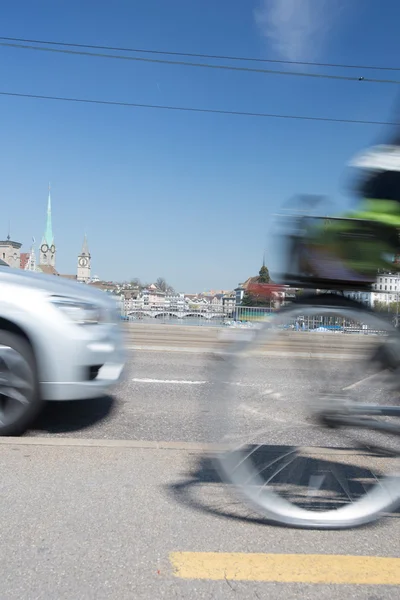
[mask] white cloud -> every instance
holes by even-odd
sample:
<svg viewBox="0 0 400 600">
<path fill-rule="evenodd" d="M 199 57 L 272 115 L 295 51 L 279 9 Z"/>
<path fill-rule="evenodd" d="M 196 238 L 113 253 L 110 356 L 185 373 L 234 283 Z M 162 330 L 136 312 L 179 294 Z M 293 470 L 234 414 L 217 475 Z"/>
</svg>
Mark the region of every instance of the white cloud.
<svg viewBox="0 0 400 600">
<path fill-rule="evenodd" d="M 329 34 L 333 27 L 343 7 L 341 2 L 337 0 L 261 0 L 261 5 L 254 13 L 255 21 L 262 34 L 270 43 L 275 51 L 285 60 L 302 61 L 315 61 L 321 52 Z"/>
</svg>

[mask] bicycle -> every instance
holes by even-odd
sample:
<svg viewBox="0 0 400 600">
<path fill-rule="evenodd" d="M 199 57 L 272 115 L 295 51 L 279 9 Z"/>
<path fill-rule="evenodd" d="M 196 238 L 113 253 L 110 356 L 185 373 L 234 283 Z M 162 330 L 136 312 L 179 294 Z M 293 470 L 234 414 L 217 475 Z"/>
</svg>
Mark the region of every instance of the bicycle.
<svg viewBox="0 0 400 600">
<path fill-rule="evenodd" d="M 212 431 L 217 442 L 217 449 L 213 456 L 214 463 L 223 481 L 233 486 L 249 506 L 268 521 L 276 524 L 303 528 L 338 529 L 359 526 L 373 521 L 400 506 L 400 478 L 397 473 L 400 454 L 400 337 L 390 320 L 354 300 L 336 292 L 350 290 L 371 290 L 371 280 L 347 280 L 322 277 L 310 264 L 308 239 L 316 217 L 295 217 L 296 228 L 289 238 L 289 268 L 281 284 L 305 290 L 294 302 L 277 310 L 273 317 L 250 331 L 236 333 L 237 338 L 228 350 L 214 355 L 208 397 Z M 372 243 L 390 233 L 375 223 L 360 221 L 356 228 L 360 238 Z M 293 325 L 301 319 L 306 325 L 300 333 Z"/>
</svg>

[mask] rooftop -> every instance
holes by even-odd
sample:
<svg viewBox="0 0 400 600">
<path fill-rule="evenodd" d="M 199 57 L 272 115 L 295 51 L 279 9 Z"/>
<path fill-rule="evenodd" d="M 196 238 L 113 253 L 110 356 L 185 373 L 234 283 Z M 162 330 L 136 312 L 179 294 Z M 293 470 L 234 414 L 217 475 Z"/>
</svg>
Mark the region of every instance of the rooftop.
<svg viewBox="0 0 400 600">
<path fill-rule="evenodd" d="M 17 249 L 21 248 L 22 244 L 23 243 L 16 242 L 9 239 L 5 240 L 0 240 L 0 246 L 11 246 L 16 249 Z"/>
<path fill-rule="evenodd" d="M 53 266 L 49 265 L 40 265 L 39 269 L 40 269 L 41 272 L 45 274 L 54 275 L 58 276 L 59 274 Z"/>
</svg>

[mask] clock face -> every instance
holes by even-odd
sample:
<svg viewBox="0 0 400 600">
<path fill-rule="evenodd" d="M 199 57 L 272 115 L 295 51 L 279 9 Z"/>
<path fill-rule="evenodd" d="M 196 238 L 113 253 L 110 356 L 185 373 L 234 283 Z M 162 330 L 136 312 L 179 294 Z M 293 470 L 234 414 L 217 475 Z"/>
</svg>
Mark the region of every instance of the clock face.
<svg viewBox="0 0 400 600">
<path fill-rule="evenodd" d="M 53 243 L 51 246 L 51 251 L 54 255 L 55 251 L 55 247 Z"/>
<path fill-rule="evenodd" d="M 87 266 L 88 262 L 87 258 L 81 257 L 79 260 L 79 264 L 81 267 L 85 267 Z"/>
<path fill-rule="evenodd" d="M 42 244 L 41 249 L 42 252 L 44 253 L 48 252 L 48 248 L 49 249 L 47 244 Z"/>
</svg>

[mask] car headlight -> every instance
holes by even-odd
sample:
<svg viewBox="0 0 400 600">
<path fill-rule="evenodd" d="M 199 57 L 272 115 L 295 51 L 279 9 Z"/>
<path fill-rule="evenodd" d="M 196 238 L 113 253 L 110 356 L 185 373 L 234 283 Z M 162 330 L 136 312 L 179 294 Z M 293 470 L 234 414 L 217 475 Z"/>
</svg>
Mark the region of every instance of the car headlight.
<svg viewBox="0 0 400 600">
<path fill-rule="evenodd" d="M 101 308 L 87 301 L 82 301 L 70 298 L 57 296 L 53 296 L 50 300 L 53 306 L 62 311 L 64 315 L 77 324 L 85 325 L 96 324 L 106 321 L 106 314 Z"/>
</svg>

